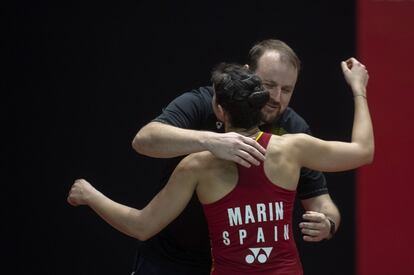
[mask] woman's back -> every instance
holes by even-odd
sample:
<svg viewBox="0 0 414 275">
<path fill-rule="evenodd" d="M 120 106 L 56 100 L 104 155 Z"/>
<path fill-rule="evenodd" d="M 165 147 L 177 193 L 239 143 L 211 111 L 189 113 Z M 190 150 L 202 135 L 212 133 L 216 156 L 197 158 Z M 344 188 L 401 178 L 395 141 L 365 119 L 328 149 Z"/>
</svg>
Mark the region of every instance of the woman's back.
<svg viewBox="0 0 414 275">
<path fill-rule="evenodd" d="M 272 171 L 266 172 L 269 161 L 268 157 L 263 165 L 246 168 L 224 161 L 216 161 L 213 157 L 206 162 L 206 168 L 200 175 L 200 181 L 197 188 L 197 193 L 204 209 L 208 223 L 214 264 L 214 274 L 277 274 L 293 274 L 301 274 L 302 270 L 293 237 L 292 226 L 292 212 L 296 192 L 281 187 L 273 183 L 268 176 L 275 177 Z M 265 147 L 272 136 L 264 133 L 258 141 Z M 278 154 L 271 151 L 272 158 Z M 199 157 L 208 159 L 209 155 Z"/>
<path fill-rule="evenodd" d="M 192 154 L 192 161 L 197 161 L 201 167 L 199 175 L 199 182 L 197 188 L 197 194 L 201 203 L 208 204 L 217 201 L 232 191 L 236 186 L 239 178 L 238 171 L 241 168 L 233 162 L 220 159 L 209 152 L 205 151 L 200 153 Z M 265 135 L 266 143 L 266 156 L 265 160 L 260 166 L 260 170 L 264 172 L 268 181 L 274 185 L 288 190 L 295 191 L 297 186 L 300 174 L 300 167 L 295 159 L 291 157 L 292 141 L 291 137 L 297 135 L 286 135 L 282 136 L 272 135 L 260 132 L 260 136 Z M 259 144 L 264 140 L 258 139 Z M 250 169 L 254 170 L 252 166 Z"/>
</svg>

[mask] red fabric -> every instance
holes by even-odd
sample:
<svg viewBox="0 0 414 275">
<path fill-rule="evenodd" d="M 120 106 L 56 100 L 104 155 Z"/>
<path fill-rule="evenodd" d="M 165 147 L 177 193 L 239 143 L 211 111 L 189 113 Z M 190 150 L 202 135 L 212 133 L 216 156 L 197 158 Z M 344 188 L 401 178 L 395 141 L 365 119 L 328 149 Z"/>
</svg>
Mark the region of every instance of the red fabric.
<svg viewBox="0 0 414 275">
<path fill-rule="evenodd" d="M 274 274 L 295 275 L 303 273 L 292 232 L 292 211 L 296 192 L 284 189 L 273 184 L 266 176 L 262 165 L 249 168 L 238 167 L 239 178 L 236 186 L 231 192 L 221 199 L 213 203 L 203 205 L 208 223 L 212 248 L 213 262 L 212 274 L 216 275 L 247 274 Z M 266 148 L 271 135 L 264 133 L 258 142 Z M 277 240 L 275 240 L 275 230 L 277 234 Z"/>
<path fill-rule="evenodd" d="M 358 170 L 357 187 L 358 200 L 356 229 L 357 233 L 357 270 L 359 275 L 385 275 L 392 274 L 405 275 L 414 274 L 414 235 L 412 231 L 414 224 L 412 207 L 414 190 L 412 175 L 414 150 L 413 142 L 414 128 L 414 110 L 413 106 L 414 98 L 414 57 L 413 53 L 414 45 L 414 0 L 358 0 L 358 58 L 367 66 L 370 76 L 367 93 L 375 131 L 375 159 L 373 164 Z"/>
</svg>

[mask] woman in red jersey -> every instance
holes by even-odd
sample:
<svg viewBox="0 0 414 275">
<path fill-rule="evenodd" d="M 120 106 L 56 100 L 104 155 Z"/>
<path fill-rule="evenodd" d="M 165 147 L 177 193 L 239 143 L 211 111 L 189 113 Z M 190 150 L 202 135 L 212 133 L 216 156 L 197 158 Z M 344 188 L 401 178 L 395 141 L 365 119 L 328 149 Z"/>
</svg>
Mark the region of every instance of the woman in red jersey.
<svg viewBox="0 0 414 275">
<path fill-rule="evenodd" d="M 218 118 L 224 122 L 226 132 L 235 132 L 256 139 L 266 150 L 265 160 L 262 165 L 249 168 L 238 166 L 233 162 L 219 159 L 209 152 L 194 153 L 182 160 L 173 173 L 168 183 L 143 210 L 138 210 L 115 202 L 106 197 L 85 180 L 76 180 L 69 193 L 68 202 L 74 206 L 87 205 L 111 225 L 123 233 L 144 241 L 156 234 L 178 216 L 190 200 L 195 192 L 203 206 L 209 229 L 213 259 L 212 274 L 283 274 L 290 275 L 303 274 L 292 232 L 292 211 L 301 167 L 306 167 L 316 170 L 330 172 L 349 170 L 368 164 L 372 161 L 374 152 L 374 136 L 366 96 L 366 87 L 368 80 L 368 74 L 364 66 L 355 59 L 351 58 L 341 64 L 345 78 L 353 92 L 355 105 L 352 142 L 323 141 L 305 134 L 290 134 L 278 136 L 261 132 L 258 128 L 260 121 L 260 111 L 268 102 L 269 94 L 262 86 L 259 78 L 242 66 L 231 64 L 221 64 L 213 71 L 212 80 L 215 92 L 213 107 Z"/>
</svg>

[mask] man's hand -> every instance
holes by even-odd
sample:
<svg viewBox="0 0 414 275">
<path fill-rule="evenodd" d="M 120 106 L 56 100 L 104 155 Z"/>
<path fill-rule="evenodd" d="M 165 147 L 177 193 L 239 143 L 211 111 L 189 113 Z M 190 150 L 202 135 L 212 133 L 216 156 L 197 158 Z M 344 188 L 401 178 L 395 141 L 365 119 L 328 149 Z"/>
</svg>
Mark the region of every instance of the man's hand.
<svg viewBox="0 0 414 275">
<path fill-rule="evenodd" d="M 299 226 L 301 228 L 301 232 L 304 233 L 303 240 L 310 242 L 316 242 L 320 241 L 324 239 L 328 239 L 333 236 L 330 236 L 330 228 L 331 226 L 329 220 L 325 214 L 317 212 L 311 211 L 307 211 L 302 216 L 305 221 L 300 223 Z"/>
<path fill-rule="evenodd" d="M 217 157 L 223 159 L 233 161 L 247 168 L 251 166 L 251 164 L 256 165 L 260 165 L 260 161 L 264 161 L 265 149 L 258 143 L 252 138 L 241 135 L 233 132 L 227 133 L 212 133 L 212 136 L 205 141 L 205 145 L 206 149 L 212 153 Z"/>
<path fill-rule="evenodd" d="M 83 179 L 79 179 L 74 181 L 74 183 L 71 188 L 67 199 L 68 203 L 72 205 L 72 206 L 87 205 L 90 198 L 94 193 L 98 192 L 90 183 Z"/>
</svg>

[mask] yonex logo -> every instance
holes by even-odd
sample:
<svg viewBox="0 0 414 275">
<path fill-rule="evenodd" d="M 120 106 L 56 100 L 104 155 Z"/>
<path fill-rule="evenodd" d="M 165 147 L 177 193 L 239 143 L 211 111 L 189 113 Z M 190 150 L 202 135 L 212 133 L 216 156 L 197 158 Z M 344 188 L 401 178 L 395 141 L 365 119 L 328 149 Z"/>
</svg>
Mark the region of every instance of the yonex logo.
<svg viewBox="0 0 414 275">
<path fill-rule="evenodd" d="M 258 248 L 249 248 L 252 254 L 248 254 L 245 258 L 246 263 L 251 264 L 257 259 L 258 262 L 261 263 L 265 263 L 269 257 L 270 254 L 273 248 L 271 247 L 260 247 Z"/>
</svg>

